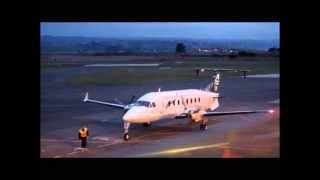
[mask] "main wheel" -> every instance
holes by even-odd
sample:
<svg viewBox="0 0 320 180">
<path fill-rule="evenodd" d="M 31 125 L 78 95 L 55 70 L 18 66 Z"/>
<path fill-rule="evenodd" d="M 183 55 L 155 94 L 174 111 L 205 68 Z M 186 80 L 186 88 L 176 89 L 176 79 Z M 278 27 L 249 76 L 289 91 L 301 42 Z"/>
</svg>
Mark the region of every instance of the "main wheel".
<svg viewBox="0 0 320 180">
<path fill-rule="evenodd" d="M 200 124 L 200 130 L 206 130 L 207 128 L 207 124 Z"/>
<path fill-rule="evenodd" d="M 123 138 L 124 138 L 125 141 L 129 140 L 129 138 L 130 138 L 128 133 L 125 133 Z"/>
</svg>

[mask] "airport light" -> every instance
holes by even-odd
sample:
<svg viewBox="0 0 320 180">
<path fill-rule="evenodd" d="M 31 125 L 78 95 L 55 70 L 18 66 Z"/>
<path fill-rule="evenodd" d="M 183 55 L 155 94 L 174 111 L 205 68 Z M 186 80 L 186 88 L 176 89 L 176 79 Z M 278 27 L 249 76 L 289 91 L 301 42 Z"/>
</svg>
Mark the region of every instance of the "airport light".
<svg viewBox="0 0 320 180">
<path fill-rule="evenodd" d="M 269 110 L 268 112 L 272 114 L 274 113 L 274 110 Z"/>
</svg>

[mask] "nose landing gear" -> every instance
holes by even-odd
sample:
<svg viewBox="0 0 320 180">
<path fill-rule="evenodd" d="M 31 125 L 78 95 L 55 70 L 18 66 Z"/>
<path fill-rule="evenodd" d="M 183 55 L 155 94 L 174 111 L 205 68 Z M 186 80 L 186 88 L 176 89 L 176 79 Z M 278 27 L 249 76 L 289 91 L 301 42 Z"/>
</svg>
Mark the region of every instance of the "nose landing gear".
<svg viewBox="0 0 320 180">
<path fill-rule="evenodd" d="M 130 123 L 128 122 L 124 122 L 124 134 L 123 139 L 126 141 L 128 141 L 130 137 L 129 136 L 128 132 L 130 125 Z"/>
<path fill-rule="evenodd" d="M 129 140 L 129 138 L 130 138 L 128 133 L 125 133 L 123 137 L 125 141 Z"/>
</svg>

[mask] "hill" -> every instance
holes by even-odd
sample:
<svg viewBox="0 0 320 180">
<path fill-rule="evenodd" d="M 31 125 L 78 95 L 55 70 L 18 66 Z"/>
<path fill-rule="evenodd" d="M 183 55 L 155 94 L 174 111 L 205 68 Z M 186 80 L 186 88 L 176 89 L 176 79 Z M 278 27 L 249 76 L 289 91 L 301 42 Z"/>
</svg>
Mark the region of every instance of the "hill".
<svg viewBox="0 0 320 180">
<path fill-rule="evenodd" d="M 272 47 L 279 47 L 279 40 L 254 40 L 246 39 L 240 40 L 218 39 L 200 39 L 156 38 L 123 38 L 125 39 L 117 38 L 85 37 L 75 37 L 53 36 L 40 36 L 41 45 L 40 43 L 41 53 L 80 53 L 78 52 L 86 53 L 109 52 L 166 52 L 170 53 L 175 51 L 176 44 L 180 42 L 184 43 L 186 46 L 188 52 L 193 49 L 204 48 L 224 48 L 245 49 L 249 49 L 266 50 Z"/>
</svg>

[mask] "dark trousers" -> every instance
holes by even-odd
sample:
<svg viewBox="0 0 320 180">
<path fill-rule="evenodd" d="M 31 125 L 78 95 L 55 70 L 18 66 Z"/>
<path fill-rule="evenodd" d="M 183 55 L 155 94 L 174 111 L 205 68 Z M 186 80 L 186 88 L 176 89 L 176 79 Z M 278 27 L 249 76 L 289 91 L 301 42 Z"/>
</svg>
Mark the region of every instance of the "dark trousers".
<svg viewBox="0 0 320 180">
<path fill-rule="evenodd" d="M 81 140 L 81 148 L 86 148 L 87 144 L 87 139 L 85 136 L 84 138 L 80 138 Z"/>
</svg>

